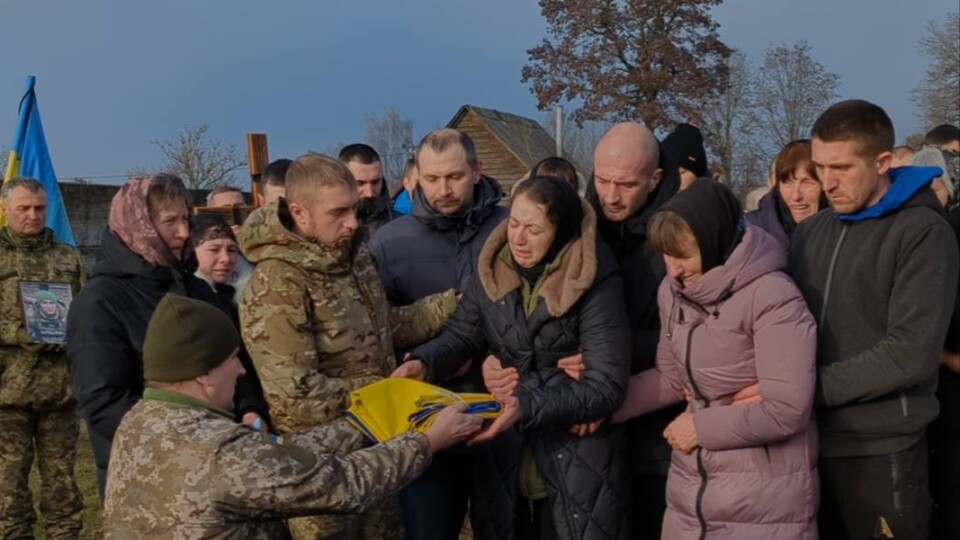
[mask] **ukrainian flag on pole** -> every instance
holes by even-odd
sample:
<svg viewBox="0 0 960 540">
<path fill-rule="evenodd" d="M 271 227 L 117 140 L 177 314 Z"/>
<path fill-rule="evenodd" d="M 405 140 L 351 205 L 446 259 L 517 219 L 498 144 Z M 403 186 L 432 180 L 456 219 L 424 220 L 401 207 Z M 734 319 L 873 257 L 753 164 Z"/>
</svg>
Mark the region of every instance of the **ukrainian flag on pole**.
<svg viewBox="0 0 960 540">
<path fill-rule="evenodd" d="M 72 231 L 60 193 L 57 180 L 43 132 L 40 115 L 36 100 L 35 87 L 36 77 L 30 74 L 26 80 L 24 95 L 20 102 L 18 123 L 4 178 L 5 182 L 16 177 L 25 177 L 37 179 L 44 187 L 47 199 L 47 211 L 46 224 L 59 240 L 72 246 L 76 245 Z M 5 225 L 6 221 L 0 212 L 0 225 Z"/>
</svg>

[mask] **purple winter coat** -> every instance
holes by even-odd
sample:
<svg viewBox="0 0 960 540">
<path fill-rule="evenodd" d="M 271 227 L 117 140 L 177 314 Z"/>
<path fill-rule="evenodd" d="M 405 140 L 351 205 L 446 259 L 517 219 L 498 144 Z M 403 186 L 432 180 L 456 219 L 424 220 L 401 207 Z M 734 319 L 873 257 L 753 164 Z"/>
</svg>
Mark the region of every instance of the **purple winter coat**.
<svg viewBox="0 0 960 540">
<path fill-rule="evenodd" d="M 674 450 L 669 475 L 662 539 L 732 539 L 742 540 L 817 539 L 816 517 L 819 500 L 817 473 L 817 431 L 812 415 L 815 379 L 816 326 L 798 289 L 785 273 L 787 255 L 777 241 L 761 230 L 748 224 L 743 239 L 724 264 L 711 270 L 685 288 L 668 275 L 661 284 L 658 297 L 662 327 L 657 356 L 657 367 L 631 377 L 627 400 L 613 418 L 617 422 L 681 401 L 685 388 L 692 397 L 686 411 L 693 414 L 700 447 L 688 455 Z M 763 402 L 731 406 L 734 393 L 758 381 Z"/>
</svg>

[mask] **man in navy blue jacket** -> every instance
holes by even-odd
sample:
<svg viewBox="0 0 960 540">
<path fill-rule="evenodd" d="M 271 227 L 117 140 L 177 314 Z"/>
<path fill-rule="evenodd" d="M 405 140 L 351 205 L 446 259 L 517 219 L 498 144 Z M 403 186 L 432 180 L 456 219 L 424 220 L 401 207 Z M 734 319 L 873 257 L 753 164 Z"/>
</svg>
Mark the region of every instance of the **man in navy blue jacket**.
<svg viewBox="0 0 960 540">
<path fill-rule="evenodd" d="M 414 197 L 412 213 L 384 225 L 371 239 L 368 245 L 376 263 L 388 300 L 394 305 L 406 305 L 426 296 L 453 288 L 462 291 L 474 274 L 479 254 L 488 235 L 508 214 L 499 204 L 504 194 L 497 182 L 483 175 L 474 144 L 467 134 L 452 129 L 440 129 L 429 134 L 420 142 L 416 155 L 420 178 Z M 495 475 L 477 475 L 490 458 L 482 447 L 474 451 L 457 450 L 436 454 L 427 472 L 400 493 L 407 539 L 458 539 L 469 499 L 474 498 L 471 508 L 477 538 L 498 537 L 511 526 L 513 508 Z M 447 387 L 457 391 L 484 391 L 480 369 L 483 358 L 472 360 L 464 375 L 446 382 Z M 398 367 L 398 374 L 413 375 L 405 372 L 420 362 L 412 362 Z"/>
<path fill-rule="evenodd" d="M 926 427 L 939 414 L 935 394 L 939 362 L 957 288 L 958 254 L 956 239 L 929 184 L 942 173 L 938 167 L 891 167 L 894 132 L 890 119 L 880 107 L 857 99 L 831 105 L 816 121 L 812 130 L 812 159 L 833 211 L 823 211 L 801 223 L 793 237 L 790 252 L 790 272 L 818 323 L 817 382 L 816 397 L 820 442 L 821 509 L 819 518 L 820 538 L 929 538 L 930 505 Z"/>
</svg>

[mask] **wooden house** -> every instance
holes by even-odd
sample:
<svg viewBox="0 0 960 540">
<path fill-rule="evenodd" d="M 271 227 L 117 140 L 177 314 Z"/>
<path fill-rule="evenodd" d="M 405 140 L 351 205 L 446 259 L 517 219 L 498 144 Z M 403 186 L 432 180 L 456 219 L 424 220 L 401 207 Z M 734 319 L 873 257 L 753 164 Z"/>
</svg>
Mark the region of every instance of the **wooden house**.
<svg viewBox="0 0 960 540">
<path fill-rule="evenodd" d="M 478 156 L 483 165 L 484 174 L 497 180 L 503 188 L 505 194 L 509 194 L 514 184 L 528 173 L 532 166 L 545 158 L 556 155 L 555 140 L 537 121 L 509 113 L 464 104 L 459 110 L 447 126 L 467 133 L 475 143 Z"/>
</svg>

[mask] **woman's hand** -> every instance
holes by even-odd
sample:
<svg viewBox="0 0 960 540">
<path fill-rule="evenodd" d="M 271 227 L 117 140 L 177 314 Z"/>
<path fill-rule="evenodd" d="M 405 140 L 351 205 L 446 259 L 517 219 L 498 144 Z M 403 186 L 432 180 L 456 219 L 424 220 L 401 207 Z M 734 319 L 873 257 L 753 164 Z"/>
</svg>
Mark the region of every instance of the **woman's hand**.
<svg viewBox="0 0 960 540">
<path fill-rule="evenodd" d="M 699 444 L 697 432 L 693 418 L 693 414 L 685 412 L 679 415 L 675 420 L 670 423 L 662 434 L 673 449 L 687 454 L 691 453 Z"/>
<path fill-rule="evenodd" d="M 503 399 L 497 398 L 503 404 L 503 409 L 501 413 L 488 427 L 468 440 L 468 446 L 480 444 L 488 442 L 494 439 L 501 433 L 509 429 L 519 422 L 521 415 L 519 400 L 512 396 L 507 396 Z"/>
<path fill-rule="evenodd" d="M 577 424 L 571 427 L 569 431 L 570 434 L 577 437 L 584 437 L 593 435 L 603 423 L 605 419 L 601 419 L 590 423 Z"/>
<path fill-rule="evenodd" d="M 576 381 L 580 380 L 585 369 L 582 352 L 575 355 L 560 359 L 557 364 L 557 367 L 563 371 L 570 378 Z"/>
<path fill-rule="evenodd" d="M 759 383 L 755 383 L 742 389 L 733 396 L 733 405 L 742 405 L 754 403 L 758 403 L 763 401 L 759 388 Z"/>
<path fill-rule="evenodd" d="M 423 381 L 425 380 L 427 373 L 427 369 L 425 365 L 421 360 L 413 359 L 408 359 L 409 355 L 406 356 L 404 362 L 394 370 L 390 377 L 395 378 L 408 378 Z"/>
<path fill-rule="evenodd" d="M 266 433 L 266 423 L 262 421 L 260 415 L 255 412 L 247 412 L 242 417 L 242 424 L 252 429 L 261 433 Z"/>
<path fill-rule="evenodd" d="M 519 382 L 519 374 L 516 368 L 510 367 L 504 368 L 499 358 L 493 355 L 488 355 L 484 361 L 482 368 L 482 374 L 485 386 L 490 393 L 500 401 L 503 402 L 506 398 L 511 397 Z"/>
</svg>

